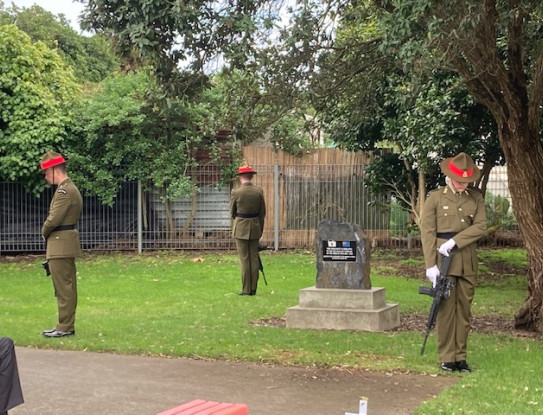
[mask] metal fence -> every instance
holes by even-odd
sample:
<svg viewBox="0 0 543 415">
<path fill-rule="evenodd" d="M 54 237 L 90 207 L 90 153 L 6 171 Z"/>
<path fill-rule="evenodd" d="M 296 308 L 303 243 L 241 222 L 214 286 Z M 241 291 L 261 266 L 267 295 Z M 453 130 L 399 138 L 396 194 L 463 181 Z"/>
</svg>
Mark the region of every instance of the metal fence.
<svg viewBox="0 0 543 415">
<path fill-rule="evenodd" d="M 355 223 L 365 230 L 375 246 L 402 248 L 419 246 L 417 232 L 408 233 L 409 213 L 392 200 L 371 198 L 365 187 L 363 166 L 334 164 L 320 165 L 291 165 L 252 165 L 258 172 L 253 182 L 265 191 L 267 213 L 262 243 L 275 249 L 292 248 L 313 248 L 317 223 L 323 219 Z M 112 207 L 102 205 L 98 198 L 84 196 L 83 211 L 78 226 L 83 250 L 103 251 L 122 250 L 136 251 L 170 249 L 212 250 L 236 249 L 230 234 L 231 224 L 229 205 L 231 186 L 219 186 L 216 166 L 199 167 L 193 178 L 196 187 L 191 197 L 174 201 L 163 201 L 159 190 L 144 192 L 136 182 L 126 183 L 119 190 Z M 40 231 L 54 192 L 48 188 L 38 197 L 25 193 L 21 184 L 4 182 L 0 186 L 0 254 L 44 251 Z M 519 244 L 520 239 L 510 210 L 496 215 L 496 206 L 487 206 L 493 221 L 498 222 L 499 233 L 495 233 L 491 243 Z M 487 194 L 494 202 L 497 195 L 507 199 L 509 194 L 505 183 L 492 183 L 492 191 Z"/>
</svg>

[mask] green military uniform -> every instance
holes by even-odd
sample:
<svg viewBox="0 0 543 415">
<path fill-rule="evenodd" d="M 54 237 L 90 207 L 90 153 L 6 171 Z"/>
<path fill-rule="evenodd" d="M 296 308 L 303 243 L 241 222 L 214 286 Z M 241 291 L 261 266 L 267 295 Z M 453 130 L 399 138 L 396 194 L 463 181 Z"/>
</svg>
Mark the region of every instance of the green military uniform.
<svg viewBox="0 0 543 415">
<path fill-rule="evenodd" d="M 242 290 L 240 294 L 248 295 L 252 295 L 256 294 L 259 274 L 258 242 L 262 235 L 266 210 L 263 191 L 260 187 L 254 185 L 250 182 L 245 182 L 231 192 L 230 211 L 233 221 L 232 235 L 235 239 L 241 266 L 242 282 Z"/>
<path fill-rule="evenodd" d="M 456 284 L 451 291 L 450 297 L 441 304 L 437 317 L 438 353 L 442 362 L 457 362 L 466 360 L 467 350 L 467 340 L 470 329 L 471 305 L 473 299 L 475 279 L 477 274 L 478 262 L 476 251 L 476 241 L 486 233 L 486 214 L 484 200 L 478 189 L 468 188 L 461 193 L 456 192 L 449 185 L 440 189 L 432 191 L 424 204 L 421 221 L 421 234 L 425 263 L 427 269 L 436 265 L 441 266 L 438 250 L 440 245 L 450 239 L 454 239 L 457 247 L 451 252 L 452 258 L 448 277 Z"/>
<path fill-rule="evenodd" d="M 80 192 L 71 179 L 67 178 L 58 185 L 51 202 L 49 212 L 41 231 L 46 241 L 46 258 L 49 262 L 58 308 L 58 323 L 55 329 L 64 332 L 74 331 L 75 318 L 77 303 L 77 283 L 75 258 L 81 256 L 79 233 L 75 226 L 80 216 L 82 208 L 82 198 Z"/>
</svg>

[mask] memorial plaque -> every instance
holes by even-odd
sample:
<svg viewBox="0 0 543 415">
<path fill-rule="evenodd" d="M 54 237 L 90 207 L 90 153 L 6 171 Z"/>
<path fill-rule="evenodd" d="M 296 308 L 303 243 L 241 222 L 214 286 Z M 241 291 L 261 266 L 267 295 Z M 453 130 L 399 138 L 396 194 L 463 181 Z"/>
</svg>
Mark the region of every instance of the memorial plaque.
<svg viewBox="0 0 543 415">
<path fill-rule="evenodd" d="M 356 241 L 334 241 L 323 241 L 323 261 L 356 261 Z"/>
<path fill-rule="evenodd" d="M 351 223 L 324 220 L 319 222 L 316 234 L 317 271 L 316 288 L 364 289 L 371 289 L 370 270 L 370 246 L 367 236 L 359 226 Z"/>
</svg>

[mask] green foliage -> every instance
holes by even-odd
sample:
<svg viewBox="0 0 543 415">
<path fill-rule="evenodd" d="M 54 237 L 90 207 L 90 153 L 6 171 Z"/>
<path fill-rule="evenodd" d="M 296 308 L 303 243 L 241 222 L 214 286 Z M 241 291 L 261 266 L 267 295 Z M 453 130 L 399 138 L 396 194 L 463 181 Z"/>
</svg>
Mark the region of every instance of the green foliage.
<svg viewBox="0 0 543 415">
<path fill-rule="evenodd" d="M 500 195 L 495 195 L 489 192 L 485 193 L 485 203 L 487 219 L 487 232 L 490 234 L 497 231 L 509 229 L 517 223 L 514 215 L 510 210 L 510 203 L 508 199 Z"/>
<path fill-rule="evenodd" d="M 372 194 L 390 195 L 405 194 L 409 194 L 409 178 L 412 182 L 417 179 L 412 172 L 407 172 L 404 164 L 397 153 L 386 153 L 372 161 L 365 171 L 365 184 Z M 402 203 L 403 207 L 407 207 L 407 203 Z M 411 175 L 411 177 L 402 177 L 406 175 Z"/>
<path fill-rule="evenodd" d="M 411 232 L 413 229 L 413 224 L 410 218 L 410 214 L 409 210 L 404 207 L 396 200 L 392 200 L 389 205 L 390 213 L 390 225 L 389 223 L 390 235 L 392 238 L 397 236 L 401 237 L 405 236 L 406 232 Z"/>
<path fill-rule="evenodd" d="M 71 68 L 67 67 L 56 52 L 48 48 L 41 42 L 33 43 L 28 36 L 13 25 L 1 25 L 0 31 L 0 178 L 4 180 L 22 181 L 29 190 L 38 192 L 44 185 L 42 177 L 38 174 L 39 160 L 44 152 L 52 150 L 62 151 L 67 137 L 67 127 L 73 119 L 73 106 L 79 92 L 79 88 L 75 81 Z"/>
<path fill-rule="evenodd" d="M 291 154 L 297 154 L 315 146 L 310 134 L 318 129 L 310 121 L 305 119 L 304 108 L 299 108 L 295 111 L 291 111 L 291 107 L 283 101 L 277 99 L 270 94 L 263 85 L 259 75 L 249 68 L 245 70 L 229 69 L 225 68 L 212 78 L 213 87 L 206 93 L 206 97 L 213 96 L 215 112 L 218 125 L 231 129 L 234 138 L 244 144 L 248 144 L 256 140 L 264 140 L 276 148 Z"/>
<path fill-rule="evenodd" d="M 90 91 L 86 99 L 76 108 L 77 120 L 70 143 L 76 153 L 77 167 L 72 174 L 77 180 L 79 185 L 90 194 L 98 195 L 104 203 L 111 205 L 119 187 L 127 180 L 140 180 L 145 189 L 161 188 L 163 200 L 169 200 L 191 195 L 196 184 L 191 176 L 192 170 L 197 164 L 195 155 L 198 150 L 212 151 L 217 149 L 215 134 L 217 127 L 212 109 L 215 104 L 212 100 L 208 101 L 195 96 L 190 100 L 170 99 L 167 107 L 162 99 L 162 91 L 149 71 L 144 70 L 110 77 L 101 84 L 97 91 Z"/>
<path fill-rule="evenodd" d="M 208 64 L 220 55 L 234 64 L 245 62 L 253 45 L 258 42 L 257 36 L 260 30 L 266 33 L 276 16 L 272 11 L 259 7 L 267 1 L 252 1 L 220 2 L 201 0 L 186 2 L 171 2 L 167 0 L 148 0 L 143 3 L 139 0 L 130 0 L 113 3 L 107 0 L 90 0 L 84 13 L 83 28 L 95 30 L 100 33 L 114 33 L 116 42 L 122 51 L 131 55 L 134 49 L 150 63 L 152 63 L 163 83 L 168 85 L 168 89 L 182 95 L 192 88 L 191 84 Z M 179 77 L 178 67 L 189 68 L 188 77 Z"/>
<path fill-rule="evenodd" d="M 111 51 L 109 43 L 103 36 L 83 36 L 75 32 L 63 15 L 56 16 L 37 5 L 27 8 L 20 9 L 16 7 L 9 10 L 11 19 L 19 29 L 28 34 L 34 42 L 41 41 L 49 48 L 57 51 L 67 65 L 72 66 L 76 78 L 79 83 L 90 82 L 99 82 L 120 68 L 119 61 Z"/>
<path fill-rule="evenodd" d="M 70 174 L 86 194 L 99 195 L 104 203 L 111 204 L 120 186 L 124 181 L 137 178 L 152 148 L 152 143 L 145 139 L 144 126 L 145 117 L 143 110 L 146 105 L 145 96 L 149 88 L 150 78 L 143 72 L 126 76 L 119 75 L 106 79 L 96 91 L 89 91 L 84 99 L 75 107 L 76 117 L 69 143 L 74 152 L 74 167 Z"/>
<path fill-rule="evenodd" d="M 273 124 L 269 139 L 274 147 L 275 149 L 283 151 L 290 154 L 297 155 L 303 154 L 310 149 L 315 147 L 319 144 L 317 136 L 313 141 L 308 134 L 305 128 L 311 128 L 311 123 L 307 122 L 292 115 L 287 114 L 278 120 Z M 320 132 L 318 126 L 313 126 L 313 132 Z"/>
</svg>

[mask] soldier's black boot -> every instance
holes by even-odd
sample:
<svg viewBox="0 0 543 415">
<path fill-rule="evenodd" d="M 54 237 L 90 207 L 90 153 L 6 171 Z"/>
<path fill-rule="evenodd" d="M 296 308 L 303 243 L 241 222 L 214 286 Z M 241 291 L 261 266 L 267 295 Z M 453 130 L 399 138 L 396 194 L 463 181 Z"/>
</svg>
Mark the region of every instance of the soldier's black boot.
<svg viewBox="0 0 543 415">
<path fill-rule="evenodd" d="M 454 362 L 442 362 L 440 365 L 440 369 L 443 369 L 441 370 L 452 372 L 457 370 L 457 364 Z"/>
<path fill-rule="evenodd" d="M 471 371 L 471 369 L 467 363 L 466 360 L 464 360 L 456 362 L 456 370 L 460 372 L 466 373 L 470 373 Z"/>
</svg>

